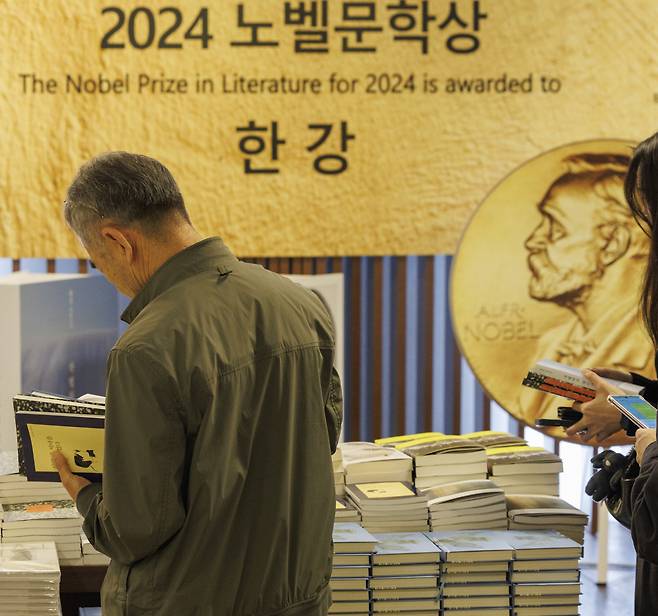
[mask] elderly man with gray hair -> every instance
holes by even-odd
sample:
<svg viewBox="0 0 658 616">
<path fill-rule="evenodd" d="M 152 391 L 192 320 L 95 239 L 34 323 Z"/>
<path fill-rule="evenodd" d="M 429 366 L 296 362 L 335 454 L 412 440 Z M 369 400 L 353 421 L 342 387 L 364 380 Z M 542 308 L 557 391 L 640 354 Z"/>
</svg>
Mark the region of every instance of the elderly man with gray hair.
<svg viewBox="0 0 658 616">
<path fill-rule="evenodd" d="M 84 530 L 93 545 L 112 559 L 101 591 L 104 616 L 259 616 L 313 616 L 326 614 L 330 603 L 329 581 L 332 558 L 331 536 L 335 507 L 331 454 L 336 448 L 343 416 L 340 382 L 333 367 L 335 334 L 330 316 L 319 296 L 263 268 L 239 261 L 219 238 L 202 238 L 192 225 L 177 184 L 168 170 L 154 158 L 113 151 L 84 164 L 68 189 L 64 216 L 100 271 L 132 301 L 121 317 L 130 325 L 108 358 L 104 472 L 102 484 L 92 484 L 72 474 L 61 455 L 54 458 L 63 482 L 84 518 Z"/>
</svg>

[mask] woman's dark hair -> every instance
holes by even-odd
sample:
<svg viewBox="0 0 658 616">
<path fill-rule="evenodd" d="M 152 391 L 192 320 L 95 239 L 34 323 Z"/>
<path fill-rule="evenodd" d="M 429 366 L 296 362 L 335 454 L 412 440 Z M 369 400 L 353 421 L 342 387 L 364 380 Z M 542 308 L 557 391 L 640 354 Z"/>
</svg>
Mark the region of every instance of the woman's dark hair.
<svg viewBox="0 0 658 616">
<path fill-rule="evenodd" d="M 656 223 L 658 219 L 658 132 L 638 145 L 631 160 L 625 180 L 625 196 L 635 219 L 650 238 L 650 252 L 644 280 L 642 295 L 642 312 L 645 323 L 654 345 L 658 346 L 658 233 L 656 227 Z"/>
</svg>

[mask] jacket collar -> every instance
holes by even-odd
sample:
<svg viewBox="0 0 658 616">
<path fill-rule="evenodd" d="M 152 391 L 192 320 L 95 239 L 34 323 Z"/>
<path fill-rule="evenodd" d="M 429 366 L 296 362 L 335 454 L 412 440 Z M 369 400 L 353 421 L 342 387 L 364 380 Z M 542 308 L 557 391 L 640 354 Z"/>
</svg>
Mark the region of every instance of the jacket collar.
<svg viewBox="0 0 658 616">
<path fill-rule="evenodd" d="M 221 276 L 230 273 L 234 264 L 239 262 L 219 237 L 211 237 L 192 245 L 176 254 L 165 262 L 151 277 L 130 303 L 122 314 L 121 319 L 129 325 L 150 302 L 173 286 L 185 279 L 201 272 L 216 269 Z"/>
</svg>

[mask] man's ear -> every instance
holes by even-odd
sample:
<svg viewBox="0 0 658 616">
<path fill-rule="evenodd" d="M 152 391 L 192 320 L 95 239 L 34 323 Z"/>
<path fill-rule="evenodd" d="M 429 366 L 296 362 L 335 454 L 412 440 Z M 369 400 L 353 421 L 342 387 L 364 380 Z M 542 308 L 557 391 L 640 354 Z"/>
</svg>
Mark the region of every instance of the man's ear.
<svg viewBox="0 0 658 616">
<path fill-rule="evenodd" d="M 108 249 L 115 257 L 120 257 L 131 264 L 135 257 L 135 242 L 131 235 L 124 230 L 112 225 L 107 225 L 101 228 L 101 235 L 105 241 Z"/>
<path fill-rule="evenodd" d="M 598 228 L 601 234 L 602 246 L 600 253 L 600 261 L 606 267 L 612 265 L 626 254 L 630 246 L 631 238 L 630 230 L 626 226 L 619 224 L 606 224 Z"/>
</svg>

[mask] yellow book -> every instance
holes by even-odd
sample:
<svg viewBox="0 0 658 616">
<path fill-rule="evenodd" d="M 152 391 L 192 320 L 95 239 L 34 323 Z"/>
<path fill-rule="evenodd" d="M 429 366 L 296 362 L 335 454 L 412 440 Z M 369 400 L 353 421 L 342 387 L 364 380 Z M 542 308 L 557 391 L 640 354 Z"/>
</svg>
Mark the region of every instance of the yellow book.
<svg viewBox="0 0 658 616">
<path fill-rule="evenodd" d="M 443 436 L 443 433 L 433 432 L 425 432 L 414 434 L 397 436 L 378 439 L 374 441 L 376 445 L 385 446 L 393 446 L 398 444 L 416 440 L 422 438 Z"/>
</svg>

